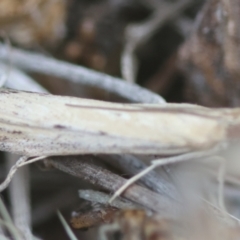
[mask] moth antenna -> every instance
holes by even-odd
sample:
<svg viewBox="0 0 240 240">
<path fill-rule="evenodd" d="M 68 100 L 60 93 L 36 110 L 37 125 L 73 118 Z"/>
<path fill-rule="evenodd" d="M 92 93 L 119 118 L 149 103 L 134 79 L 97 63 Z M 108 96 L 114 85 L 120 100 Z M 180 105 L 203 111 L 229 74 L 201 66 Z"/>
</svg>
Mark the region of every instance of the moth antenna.
<svg viewBox="0 0 240 240">
<path fill-rule="evenodd" d="M 22 156 L 24 157 L 20 157 L 18 161 L 12 166 L 6 178 L 0 185 L 0 192 L 7 188 L 11 181 L 13 177 L 17 170 L 21 167 L 32 163 L 43 159 L 47 158 L 47 156 L 42 156 L 32 158 L 34 159 L 27 160 L 30 158 L 26 156 Z"/>
<path fill-rule="evenodd" d="M 151 165 L 129 179 L 116 191 L 110 199 L 109 202 L 110 203 L 119 196 L 132 184 L 144 176 L 151 171 L 158 167 L 165 165 L 174 163 L 181 162 L 194 159 L 200 159 L 211 156 L 212 154 L 216 152 L 217 148 L 213 148 L 213 149 L 206 151 L 201 151 L 188 153 L 172 157 L 165 158 L 161 158 L 157 159 L 151 161 Z"/>
<path fill-rule="evenodd" d="M 132 184 L 144 176 L 155 168 L 157 167 L 153 164 L 141 171 L 140 172 L 129 179 L 117 190 L 109 200 L 108 202 L 111 203 L 118 197 Z"/>
<path fill-rule="evenodd" d="M 240 219 L 236 217 L 228 212 L 222 209 L 214 204 L 203 198 L 201 198 L 202 200 L 213 208 L 214 208 L 219 211 L 219 212 L 224 214 L 224 215 L 229 217 L 240 224 Z"/>
</svg>

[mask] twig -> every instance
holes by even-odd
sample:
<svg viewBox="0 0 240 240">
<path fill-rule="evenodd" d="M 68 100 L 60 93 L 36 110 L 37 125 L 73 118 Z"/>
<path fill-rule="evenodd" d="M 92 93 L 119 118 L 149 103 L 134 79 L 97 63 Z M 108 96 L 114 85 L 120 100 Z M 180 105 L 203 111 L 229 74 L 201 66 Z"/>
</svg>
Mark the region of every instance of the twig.
<svg viewBox="0 0 240 240">
<path fill-rule="evenodd" d="M 9 70 L 7 66 L 6 67 L 4 70 L 2 65 L 1 67 L 0 65 L 0 87 L 4 86 L 7 80 L 8 74 L 6 72 L 10 71 Z"/>
<path fill-rule="evenodd" d="M 89 159 L 86 159 L 83 155 L 83 157 L 68 156 L 70 157 L 54 157 L 48 158 L 48 161 L 56 168 L 67 173 L 72 175 L 83 179 L 97 186 L 109 191 L 114 192 L 127 181 L 127 180 L 117 175 L 112 173 L 107 170 L 96 166 L 90 163 Z M 137 185 L 132 185 L 123 193 L 123 197 L 124 197 L 145 207 L 154 211 L 160 212 L 162 216 L 167 215 L 165 216 L 175 215 L 179 209 L 179 205 L 174 202 L 166 196 L 157 194 L 145 188 L 141 187 Z"/>
<path fill-rule="evenodd" d="M 9 240 L 9 238 L 5 237 L 1 232 L 0 234 L 0 240 Z"/>
<path fill-rule="evenodd" d="M 104 204 L 108 204 L 109 198 L 110 200 L 111 195 L 110 195 L 100 192 L 92 190 L 79 190 L 78 193 L 80 198 L 84 199 L 88 201 L 93 202 Z M 141 208 L 141 206 L 136 205 L 131 202 L 124 199 L 118 198 L 118 199 L 110 204 L 112 206 L 121 209 L 128 209 L 137 208 Z"/>
<path fill-rule="evenodd" d="M 0 44 L 0 60 L 6 61 L 10 58 L 13 65 L 15 65 L 18 67 L 27 71 L 35 72 L 54 76 L 62 78 L 70 81 L 76 83 L 80 83 L 84 85 L 96 87 L 100 88 L 123 97 L 129 100 L 134 102 L 161 103 L 165 103 L 162 97 L 151 92 L 138 86 L 133 84 L 129 84 L 122 80 L 117 78 L 82 67 L 41 55 L 36 53 L 32 53 L 14 48 L 9 52 L 4 44 Z"/>
<path fill-rule="evenodd" d="M 0 87 L 4 86 L 6 83 L 7 82 L 11 67 L 11 63 L 9 58 L 5 66 L 2 65 L 0 70 L 2 71 L 0 77 L 1 75 L 0 80 Z M 3 36 L 5 37 L 5 45 L 7 49 L 7 51 L 10 51 L 11 47 L 11 44 L 7 36 Z"/>
<path fill-rule="evenodd" d="M 15 227 L 9 214 L 1 198 L 0 199 L 0 213 L 3 219 L 3 221 L 1 218 L 0 223 L 0 225 L 7 227 L 9 231 L 12 235 L 13 237 L 14 235 L 14 239 L 19 240 L 23 240 L 22 236 L 20 234 L 19 230 Z"/>
<path fill-rule="evenodd" d="M 138 181 L 142 183 L 150 189 L 158 193 L 163 194 L 173 199 L 174 200 L 178 198 L 178 192 L 174 185 L 171 182 L 169 178 L 166 174 L 166 173 L 162 171 L 160 175 L 154 171 L 152 171 Z M 109 163 L 110 164 L 122 170 L 123 172 L 132 176 L 140 172 L 148 166 L 136 157 L 131 155 L 124 154 L 122 155 L 103 155 L 103 159 Z"/>
<path fill-rule="evenodd" d="M 10 192 L 10 196 L 11 202 L 12 212 L 14 223 L 16 226 L 21 232 L 26 240 L 32 240 L 31 225 L 31 212 L 30 208 L 29 183 L 29 173 L 28 168 L 21 168 L 15 175 L 15 177 L 11 183 L 9 188 Z M 17 163 L 15 158 L 17 157 L 12 154 L 8 154 L 7 157 L 7 162 L 10 168 L 11 165 Z"/>
<path fill-rule="evenodd" d="M 157 4 L 155 12 L 152 15 L 148 20 L 142 23 L 138 24 L 130 24 L 126 29 L 125 33 L 126 39 L 126 43 L 123 52 L 121 61 L 122 65 L 122 74 L 125 79 L 130 82 L 134 82 L 135 80 L 138 66 L 137 61 L 135 54 L 136 49 L 141 45 L 147 42 L 153 35 L 157 30 L 167 22 L 175 18 L 187 7 L 195 1 L 189 0 L 182 0 L 172 4 L 163 3 L 162 1 Z"/>
<path fill-rule="evenodd" d="M 209 150 L 205 151 L 192 152 L 184 154 L 171 157 L 163 158 L 156 159 L 151 161 L 151 165 L 146 168 L 126 181 L 126 183 L 117 190 L 114 194 L 109 201 L 111 202 L 117 197 L 121 195 L 127 188 L 150 172 L 158 167 L 163 166 L 169 164 L 177 163 L 185 161 L 200 159 L 204 159 L 205 158 L 210 157 L 219 150 L 218 147 L 216 147 Z"/>
<path fill-rule="evenodd" d="M 78 240 L 74 234 L 72 230 L 69 226 L 68 224 L 62 215 L 58 210 L 57 212 L 58 216 L 61 222 L 62 223 L 67 234 L 71 240 Z"/>
<path fill-rule="evenodd" d="M 20 90 L 30 91 L 43 93 L 47 93 L 47 92 L 42 86 L 37 83 L 31 78 L 25 74 L 21 71 L 13 67 L 9 66 L 6 64 L 0 62 L 0 72 L 4 78 L 5 79 L 4 86 L 8 87 L 9 88 Z"/>
</svg>

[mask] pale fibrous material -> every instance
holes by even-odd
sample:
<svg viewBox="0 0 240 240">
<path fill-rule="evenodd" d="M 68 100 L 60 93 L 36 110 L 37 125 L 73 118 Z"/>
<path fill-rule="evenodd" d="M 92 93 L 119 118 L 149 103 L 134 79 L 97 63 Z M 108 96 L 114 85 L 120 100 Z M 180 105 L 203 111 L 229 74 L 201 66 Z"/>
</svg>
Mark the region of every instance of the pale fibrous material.
<svg viewBox="0 0 240 240">
<path fill-rule="evenodd" d="M 43 94 L 17 91 L 6 89 L 1 89 L 0 94 L 0 149 L 4 151 L 9 151 L 27 156 L 52 155 L 62 155 L 94 153 L 107 153 L 158 154 L 171 155 L 197 151 L 207 150 L 216 147 L 226 145 L 229 140 L 234 140 L 237 136 L 240 114 L 240 109 L 210 109 L 194 105 L 184 104 L 168 104 L 164 105 L 144 104 L 121 104 L 70 97 L 55 96 L 48 94 Z"/>
<path fill-rule="evenodd" d="M 92 100 L 73 97 L 55 96 L 50 94 L 27 92 L 8 89 L 0 89 L 0 150 L 20 154 L 28 157 L 37 156 L 43 156 L 18 164 L 22 166 L 36 160 L 55 155 L 100 154 L 120 154 L 124 153 L 133 154 L 153 154 L 165 156 L 170 160 L 176 158 L 200 159 L 204 162 L 211 161 L 209 153 L 226 159 L 227 173 L 233 173 L 233 178 L 237 179 L 239 166 L 237 160 L 230 168 L 229 160 L 238 159 L 240 109 L 213 109 L 187 104 L 123 104 Z M 210 211 L 205 211 L 207 204 L 200 199 L 205 198 L 209 199 L 216 191 L 211 183 L 209 172 L 189 166 L 182 174 L 176 174 L 177 185 L 181 193 L 180 199 L 185 201 L 183 205 L 182 214 L 176 214 L 177 226 L 181 225 L 189 238 L 181 239 L 231 239 L 238 239 L 239 233 L 238 221 L 221 208 L 219 217 L 212 209 L 215 203 L 209 203 Z M 10 174 L 2 188 L 5 188 L 14 174 Z M 216 176 L 218 169 L 209 164 Z M 152 169 L 157 166 L 152 160 Z M 184 229 L 184 224 L 191 227 Z M 216 235 L 216 230 L 222 233 Z"/>
</svg>

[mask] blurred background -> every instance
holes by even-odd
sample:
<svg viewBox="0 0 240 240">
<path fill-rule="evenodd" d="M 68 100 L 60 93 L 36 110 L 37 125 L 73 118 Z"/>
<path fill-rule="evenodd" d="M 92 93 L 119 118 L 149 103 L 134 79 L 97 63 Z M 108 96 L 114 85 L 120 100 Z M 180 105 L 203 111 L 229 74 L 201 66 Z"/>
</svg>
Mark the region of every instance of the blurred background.
<svg viewBox="0 0 240 240">
<path fill-rule="evenodd" d="M 130 83 L 135 83 L 160 95 L 168 101 L 177 103 L 186 102 L 198 104 L 210 107 L 236 107 L 240 104 L 239 92 L 240 86 L 239 82 L 240 32 L 238 27 L 229 28 L 229 23 L 238 24 L 240 20 L 240 5 L 237 1 L 205 0 L 66 0 L 0 0 L 0 36 L 3 43 L 10 47 L 16 47 L 26 51 L 35 52 L 117 77 Z M 78 189 L 100 189 L 92 184 L 42 164 L 32 164 L 28 173 L 30 176 L 30 192 L 33 232 L 37 236 L 42 239 L 68 239 L 64 229 L 56 214 L 58 208 L 69 223 L 71 219 L 71 214 L 84 202 L 78 198 Z M 43 87 L 45 91 L 59 95 L 64 95 L 120 102 L 122 99 L 98 87 L 76 84 L 45 74 L 32 73 L 28 75 Z M 74 230 L 79 239 L 97 239 L 97 230 L 94 228 L 88 231 Z M 7 154 L 1 153 L 1 167 L 0 176 L 2 182 L 5 177 L 8 159 Z M 128 175 L 115 166 L 111 166 L 105 161 L 102 166 L 123 177 Z M 7 190 L 2 193 L 6 205 L 10 210 L 11 195 Z M 237 193 L 228 188 L 229 192 L 234 195 L 233 200 L 238 199 Z M 122 239 L 116 237 L 112 239 Z"/>
</svg>

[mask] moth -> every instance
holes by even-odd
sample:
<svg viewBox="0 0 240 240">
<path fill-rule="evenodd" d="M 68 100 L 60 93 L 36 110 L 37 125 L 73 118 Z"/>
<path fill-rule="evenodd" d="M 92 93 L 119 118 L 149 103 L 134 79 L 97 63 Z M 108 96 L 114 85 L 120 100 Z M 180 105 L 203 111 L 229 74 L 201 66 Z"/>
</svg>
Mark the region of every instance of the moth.
<svg viewBox="0 0 240 240">
<path fill-rule="evenodd" d="M 167 104 L 163 105 L 151 104 L 119 104 L 73 97 L 53 96 L 54 95 L 19 91 L 7 89 L 0 89 L 0 150 L 7 151 L 27 156 L 52 155 L 68 155 L 92 153 L 96 154 L 101 153 L 108 154 L 117 153 L 177 155 L 198 151 L 204 151 L 216 148 L 224 148 L 232 141 L 237 142 L 240 125 L 240 109 L 213 109 L 187 104 Z"/>
<path fill-rule="evenodd" d="M 167 159 L 153 161 L 151 166 L 133 180 L 137 179 L 150 170 L 162 164 L 190 159 L 207 157 L 217 154 L 225 154 L 226 149 L 239 144 L 240 114 L 240 109 L 213 109 L 187 104 L 166 104 L 162 105 L 152 104 L 127 104 L 113 103 L 72 97 L 56 96 L 45 94 L 19 91 L 7 89 L 0 89 L 0 150 L 11 152 L 30 157 L 37 156 L 69 155 L 80 154 L 120 154 L 124 153 L 137 154 L 155 154 L 168 157 Z"/>
</svg>

